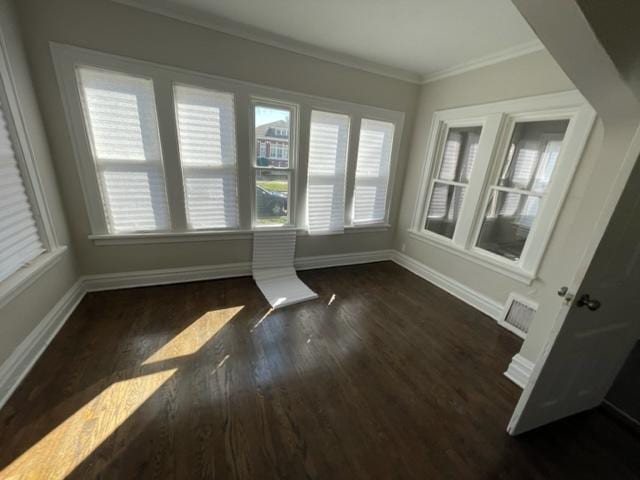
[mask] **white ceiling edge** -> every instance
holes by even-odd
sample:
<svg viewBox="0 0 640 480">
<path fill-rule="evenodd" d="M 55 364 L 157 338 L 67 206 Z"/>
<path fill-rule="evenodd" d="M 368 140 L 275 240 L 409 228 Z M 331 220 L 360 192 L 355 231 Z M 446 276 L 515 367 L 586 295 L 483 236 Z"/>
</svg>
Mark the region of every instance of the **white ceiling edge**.
<svg viewBox="0 0 640 480">
<path fill-rule="evenodd" d="M 414 84 L 424 84 L 508 60 L 544 49 L 544 45 L 537 39 L 445 69 L 426 75 L 366 60 L 347 54 L 315 46 L 238 22 L 214 15 L 198 16 L 175 11 L 169 7 L 157 5 L 149 5 L 138 0 L 110 0 L 113 2 L 196 25 L 259 43 L 340 65 Z"/>
<path fill-rule="evenodd" d="M 470 61 L 427 75 L 421 76 L 421 83 L 424 84 L 449 77 L 457 75 L 477 69 L 495 64 L 522 56 L 546 49 L 540 40 L 536 39 L 529 42 L 523 43 L 495 53 L 474 59 Z"/>
</svg>

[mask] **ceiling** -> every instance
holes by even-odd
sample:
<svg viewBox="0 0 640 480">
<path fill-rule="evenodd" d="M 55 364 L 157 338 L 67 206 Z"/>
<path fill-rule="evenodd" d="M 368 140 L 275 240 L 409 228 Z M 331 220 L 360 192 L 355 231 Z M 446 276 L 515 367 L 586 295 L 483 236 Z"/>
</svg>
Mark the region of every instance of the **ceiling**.
<svg viewBox="0 0 640 480">
<path fill-rule="evenodd" d="M 114 0 L 122 3 L 178 18 L 253 40 L 331 61 L 394 77 L 416 82 L 432 80 L 541 49 L 541 45 L 536 36 L 509 0 L 193 0 Z"/>
</svg>

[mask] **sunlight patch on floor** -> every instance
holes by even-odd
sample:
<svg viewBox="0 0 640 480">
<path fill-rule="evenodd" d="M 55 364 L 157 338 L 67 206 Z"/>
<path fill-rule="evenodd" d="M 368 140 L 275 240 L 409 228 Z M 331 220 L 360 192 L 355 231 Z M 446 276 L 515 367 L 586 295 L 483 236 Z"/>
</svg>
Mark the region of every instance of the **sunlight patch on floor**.
<svg viewBox="0 0 640 480">
<path fill-rule="evenodd" d="M 144 365 L 167 360 L 192 354 L 199 350 L 233 318 L 245 307 L 237 306 L 207 312 L 191 324 L 153 354 L 145 360 Z"/>
<path fill-rule="evenodd" d="M 21 455 L 0 473 L 0 478 L 38 478 L 59 479 L 67 477 L 83 460 L 87 458 L 155 392 L 174 374 L 177 369 L 172 369 L 117 382 L 112 384 L 59 425 Z"/>
</svg>

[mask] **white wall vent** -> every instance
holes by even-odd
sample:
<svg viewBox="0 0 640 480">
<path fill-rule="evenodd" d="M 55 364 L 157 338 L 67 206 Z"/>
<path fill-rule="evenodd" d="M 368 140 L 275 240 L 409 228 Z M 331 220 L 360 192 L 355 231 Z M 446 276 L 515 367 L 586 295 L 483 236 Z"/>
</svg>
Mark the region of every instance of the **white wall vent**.
<svg viewBox="0 0 640 480">
<path fill-rule="evenodd" d="M 502 316 L 497 322 L 502 326 L 524 339 L 528 332 L 532 321 L 538 308 L 538 304 L 525 297 L 515 293 L 511 293 L 505 305 Z"/>
</svg>

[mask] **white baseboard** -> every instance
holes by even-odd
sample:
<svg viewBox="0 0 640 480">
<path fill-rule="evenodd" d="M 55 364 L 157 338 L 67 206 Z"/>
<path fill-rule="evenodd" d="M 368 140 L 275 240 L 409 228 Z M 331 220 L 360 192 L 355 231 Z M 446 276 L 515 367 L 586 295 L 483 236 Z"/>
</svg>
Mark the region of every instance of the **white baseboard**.
<svg viewBox="0 0 640 480">
<path fill-rule="evenodd" d="M 86 291 L 80 279 L 71 287 L 40 322 L 36 327 L 18 346 L 4 363 L 0 367 L 0 408 L 2 407 L 50 343 L 83 298 Z"/>
<path fill-rule="evenodd" d="M 513 358 L 507 370 L 504 375 L 517 385 L 524 389 L 531 375 L 535 364 L 518 353 Z"/>
<path fill-rule="evenodd" d="M 345 254 L 327 255 L 308 257 L 300 257 L 295 259 L 295 266 L 297 270 L 305 270 L 341 266 L 361 264 L 378 262 L 391 260 L 392 250 L 378 250 L 376 251 L 370 251 Z"/>
<path fill-rule="evenodd" d="M 251 275 L 251 265 L 248 261 L 239 263 L 204 266 L 198 266 L 151 270 L 89 275 L 84 276 L 82 280 L 87 291 L 91 292 L 98 291 L 161 285 L 207 280 L 230 278 Z"/>
<path fill-rule="evenodd" d="M 207 280 L 230 278 L 251 275 L 251 262 L 242 262 L 240 263 L 176 268 L 91 275 L 83 276 L 83 282 L 87 291 L 99 291 L 189 282 Z M 391 250 L 378 250 L 380 251 L 361 252 L 345 254 L 299 257 L 295 259 L 295 267 L 299 270 L 304 270 L 375 262 L 389 260 L 391 255 Z"/>
<path fill-rule="evenodd" d="M 501 318 L 504 306 L 498 302 L 484 295 L 441 273 L 436 271 L 424 264 L 398 251 L 392 251 L 391 260 L 415 274 L 453 295 L 497 321 Z"/>
</svg>

